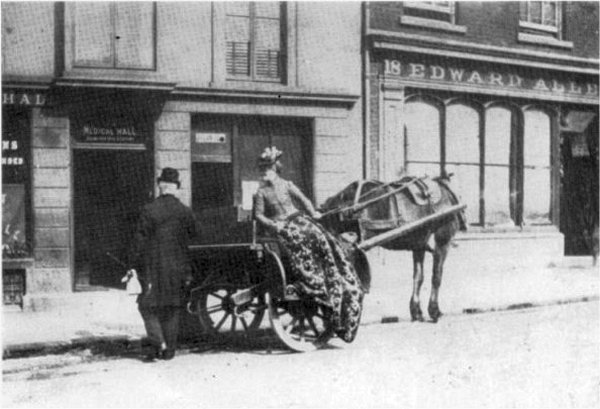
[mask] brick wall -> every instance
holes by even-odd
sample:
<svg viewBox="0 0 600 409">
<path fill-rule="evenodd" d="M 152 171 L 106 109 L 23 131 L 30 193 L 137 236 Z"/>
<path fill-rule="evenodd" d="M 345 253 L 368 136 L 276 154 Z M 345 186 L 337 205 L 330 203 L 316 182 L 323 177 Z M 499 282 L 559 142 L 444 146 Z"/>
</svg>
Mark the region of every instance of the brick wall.
<svg viewBox="0 0 600 409">
<path fill-rule="evenodd" d="M 191 176 L 190 169 L 191 165 L 190 142 L 190 131 L 191 127 L 190 116 L 189 112 L 163 112 L 157 121 L 155 127 L 155 173 L 158 178 L 163 167 L 171 167 L 177 169 L 180 175 L 181 187 L 178 193 L 180 200 L 187 205 L 191 205 Z"/>
<path fill-rule="evenodd" d="M 573 49 L 558 48 L 545 45 L 529 44 L 518 42 L 517 37 L 519 30 L 519 2 L 457 2 L 456 11 L 456 24 L 467 27 L 466 33 L 452 33 L 440 31 L 433 31 L 425 28 L 413 27 L 399 24 L 402 13 L 402 2 L 374 2 L 369 4 L 371 17 L 370 28 L 413 34 L 424 34 L 433 35 L 442 40 L 449 40 L 471 42 L 518 49 L 550 52 L 588 58 L 598 58 L 598 23 L 598 4 L 594 2 L 567 2 L 561 3 L 564 7 L 564 40 L 574 42 Z"/>
</svg>

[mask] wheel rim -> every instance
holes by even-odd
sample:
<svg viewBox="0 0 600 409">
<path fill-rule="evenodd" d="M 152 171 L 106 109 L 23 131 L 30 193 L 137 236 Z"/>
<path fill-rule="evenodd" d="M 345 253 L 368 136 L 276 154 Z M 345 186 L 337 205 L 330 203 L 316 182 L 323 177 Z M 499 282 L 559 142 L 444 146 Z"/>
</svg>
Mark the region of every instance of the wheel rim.
<svg viewBox="0 0 600 409">
<path fill-rule="evenodd" d="M 216 286 L 203 289 L 198 296 L 197 303 L 197 313 L 200 323 L 205 331 L 212 335 L 231 335 L 242 332 L 246 332 L 255 330 L 259 328 L 265 313 L 266 305 L 263 296 L 254 297 L 250 303 L 235 310 L 235 306 L 230 297 L 238 290 L 233 286 Z"/>
<path fill-rule="evenodd" d="M 307 301 L 293 301 L 289 302 L 275 299 L 268 292 L 265 297 L 269 312 L 269 317 L 273 330 L 283 343 L 291 349 L 300 352 L 306 352 L 315 350 L 324 346 L 333 335 L 330 319 L 319 304 Z"/>
</svg>

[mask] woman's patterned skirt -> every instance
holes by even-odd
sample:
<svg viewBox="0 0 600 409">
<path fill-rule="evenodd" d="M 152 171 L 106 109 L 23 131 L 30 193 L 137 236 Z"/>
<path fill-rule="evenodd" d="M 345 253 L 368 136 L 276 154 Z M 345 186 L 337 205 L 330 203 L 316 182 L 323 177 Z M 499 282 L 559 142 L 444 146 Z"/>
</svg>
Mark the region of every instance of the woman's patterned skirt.
<svg viewBox="0 0 600 409">
<path fill-rule="evenodd" d="M 298 215 L 285 222 L 283 229 L 278 234 L 279 241 L 282 245 L 292 267 L 292 279 L 295 280 L 294 285 L 303 296 L 308 296 L 326 307 L 330 308 L 332 321 L 336 335 L 346 342 L 352 342 L 356 335 L 360 321 L 364 294 L 362 287 L 354 267 L 348 260 L 336 238 L 317 223 L 302 215 Z"/>
</svg>

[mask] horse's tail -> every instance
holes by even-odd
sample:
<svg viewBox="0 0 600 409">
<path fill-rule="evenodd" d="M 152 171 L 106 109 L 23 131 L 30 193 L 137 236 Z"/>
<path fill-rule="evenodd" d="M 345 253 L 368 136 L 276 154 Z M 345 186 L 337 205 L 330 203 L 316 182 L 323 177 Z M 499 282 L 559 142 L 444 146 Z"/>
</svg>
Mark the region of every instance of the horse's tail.
<svg viewBox="0 0 600 409">
<path fill-rule="evenodd" d="M 460 203 L 458 196 L 449 185 L 450 179 L 453 174 L 445 174 L 433 179 L 438 182 L 442 188 L 446 190 L 453 204 L 456 205 Z M 466 215 L 464 209 L 459 212 L 457 216 L 459 223 L 459 231 L 467 231 L 467 226 Z"/>
</svg>

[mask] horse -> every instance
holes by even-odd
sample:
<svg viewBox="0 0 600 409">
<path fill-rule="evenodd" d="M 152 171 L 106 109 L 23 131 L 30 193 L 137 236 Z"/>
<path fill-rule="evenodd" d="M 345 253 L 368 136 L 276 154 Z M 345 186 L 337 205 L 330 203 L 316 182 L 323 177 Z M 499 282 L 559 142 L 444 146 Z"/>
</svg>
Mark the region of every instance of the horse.
<svg viewBox="0 0 600 409">
<path fill-rule="evenodd" d="M 424 321 L 423 313 L 420 305 L 420 290 L 424 280 L 424 271 L 423 264 L 426 251 L 433 253 L 433 264 L 432 285 L 428 307 L 428 315 L 435 324 L 442 315 L 439 306 L 438 297 L 443 274 L 443 268 L 453 238 L 458 231 L 466 230 L 465 206 L 460 204 L 458 197 L 449 186 L 450 176 L 446 175 L 434 178 L 407 176 L 390 183 L 385 183 L 375 180 L 360 180 L 352 183 L 335 195 L 327 199 L 321 207 L 323 225 L 346 241 L 354 241 L 356 248 L 367 250 L 375 245 L 391 250 L 410 250 L 413 255 L 413 287 L 409 307 L 412 321 Z"/>
</svg>

